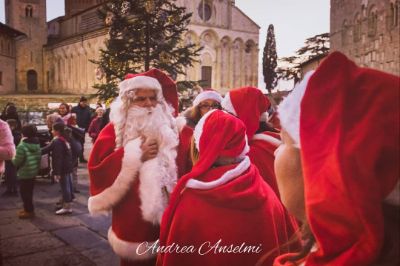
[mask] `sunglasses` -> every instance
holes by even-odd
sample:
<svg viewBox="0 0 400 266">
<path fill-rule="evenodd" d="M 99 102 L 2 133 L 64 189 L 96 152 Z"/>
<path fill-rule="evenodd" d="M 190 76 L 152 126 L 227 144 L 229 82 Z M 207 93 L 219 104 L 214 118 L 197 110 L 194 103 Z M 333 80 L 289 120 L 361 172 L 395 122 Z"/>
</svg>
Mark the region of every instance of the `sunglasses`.
<svg viewBox="0 0 400 266">
<path fill-rule="evenodd" d="M 221 109 L 221 108 L 220 104 L 210 104 L 212 105 L 208 104 L 201 104 L 200 103 L 199 108 L 204 109 Z"/>
</svg>

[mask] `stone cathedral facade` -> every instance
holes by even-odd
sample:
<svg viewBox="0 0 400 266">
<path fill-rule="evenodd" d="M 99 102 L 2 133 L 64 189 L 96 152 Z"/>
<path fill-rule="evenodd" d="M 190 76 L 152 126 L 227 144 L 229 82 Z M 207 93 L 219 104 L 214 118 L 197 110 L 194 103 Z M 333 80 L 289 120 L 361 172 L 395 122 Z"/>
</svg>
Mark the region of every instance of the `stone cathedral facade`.
<svg viewBox="0 0 400 266">
<path fill-rule="evenodd" d="M 21 93 L 33 94 L 37 93 L 64 94 L 88 94 L 96 92 L 91 86 L 99 82 L 97 66 L 88 60 L 98 58 L 100 48 L 104 47 L 104 42 L 108 35 L 105 22 L 100 20 L 97 15 L 97 9 L 105 0 L 65 0 L 65 15 L 46 23 L 46 0 L 5 0 L 6 25 L 27 35 L 15 41 L 16 56 L 15 85 L 0 87 L 0 94 Z M 178 76 L 178 80 L 206 80 L 206 86 L 216 89 L 223 93 L 233 88 L 248 85 L 257 86 L 258 80 L 258 53 L 259 31 L 260 27 L 235 6 L 235 1 L 229 0 L 177 0 L 177 4 L 186 7 L 188 11 L 193 13 L 188 33 L 184 37 L 185 42 L 193 42 L 203 46 L 199 60 L 194 67 L 185 70 L 186 75 Z"/>
</svg>

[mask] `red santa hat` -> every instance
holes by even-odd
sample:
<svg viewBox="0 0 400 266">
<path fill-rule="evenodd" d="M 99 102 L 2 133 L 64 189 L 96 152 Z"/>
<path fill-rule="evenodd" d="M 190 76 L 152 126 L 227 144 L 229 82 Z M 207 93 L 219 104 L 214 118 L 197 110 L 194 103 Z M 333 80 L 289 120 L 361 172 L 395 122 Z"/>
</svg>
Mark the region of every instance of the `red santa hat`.
<svg viewBox="0 0 400 266">
<path fill-rule="evenodd" d="M 267 97 L 263 95 L 262 91 L 254 87 L 244 87 L 229 91 L 225 96 L 222 102 L 222 107 L 227 111 L 235 115 L 241 119 L 245 123 L 247 130 L 247 135 L 250 140 L 253 137 L 257 130 L 259 126 L 259 122 L 262 118 L 266 120 L 267 114 L 267 110 L 270 108 L 271 104 Z"/>
<path fill-rule="evenodd" d="M 398 193 L 399 171 L 398 165 L 399 159 L 399 77 L 375 70 L 358 67 L 341 53 L 335 52 L 328 56 L 314 73 L 306 77 L 281 104 L 278 110 L 282 126 L 301 147 L 302 162 L 305 191 L 305 199 L 307 219 L 317 243 L 317 250 L 308 256 L 306 265 L 370 265 L 376 260 L 382 249 L 384 237 L 384 220 L 381 201 L 385 201 L 394 193 Z M 399 204 L 398 200 L 392 204 Z"/>
<path fill-rule="evenodd" d="M 178 99 L 177 88 L 175 83 L 168 75 L 161 71 L 157 69 L 151 69 L 149 71 L 137 74 L 127 74 L 124 80 L 119 85 L 119 97 L 122 97 L 130 92 L 134 92 L 134 90 L 139 88 L 146 89 L 153 89 L 157 91 L 158 100 L 164 100 L 175 109 L 175 117 L 178 113 Z"/>
<path fill-rule="evenodd" d="M 193 106 L 196 106 L 200 104 L 200 102 L 204 101 L 205 100 L 213 100 L 219 103 L 221 103 L 222 99 L 221 95 L 217 92 L 211 89 L 206 89 L 199 94 L 198 94 L 193 102 Z"/>
</svg>

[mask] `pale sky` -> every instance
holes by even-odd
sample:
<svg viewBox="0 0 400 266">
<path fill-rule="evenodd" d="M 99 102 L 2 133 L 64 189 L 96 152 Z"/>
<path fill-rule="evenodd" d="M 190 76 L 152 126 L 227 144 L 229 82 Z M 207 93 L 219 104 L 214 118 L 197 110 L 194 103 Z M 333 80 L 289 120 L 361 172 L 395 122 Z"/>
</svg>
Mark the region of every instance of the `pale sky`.
<svg viewBox="0 0 400 266">
<path fill-rule="evenodd" d="M 276 40 L 278 57 L 291 56 L 298 49 L 303 46 L 305 39 L 321 33 L 329 32 L 329 24 L 330 0 L 236 0 L 236 6 L 240 8 L 243 12 L 260 26 L 260 34 L 259 47 L 260 51 L 259 60 L 259 88 L 265 87 L 261 66 L 263 49 L 265 44 L 266 34 L 269 24 L 273 24 L 275 29 L 275 36 Z M 47 0 L 47 20 L 49 20 L 64 15 L 64 0 Z M 5 23 L 4 6 L 4 0 L 0 0 L 0 21 Z M 278 89 L 283 89 L 288 87 L 287 83 L 278 84 Z"/>
</svg>

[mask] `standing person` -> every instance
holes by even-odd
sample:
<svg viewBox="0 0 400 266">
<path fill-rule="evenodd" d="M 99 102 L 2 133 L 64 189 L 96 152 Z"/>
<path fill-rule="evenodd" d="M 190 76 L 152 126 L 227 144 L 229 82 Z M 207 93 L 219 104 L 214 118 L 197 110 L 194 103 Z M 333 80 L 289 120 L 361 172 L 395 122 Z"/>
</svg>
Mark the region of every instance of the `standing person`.
<svg viewBox="0 0 400 266">
<path fill-rule="evenodd" d="M 102 130 L 103 122 L 104 109 L 102 107 L 98 107 L 96 110 L 96 116 L 92 121 L 89 127 L 88 132 L 89 136 L 92 138 L 92 142 L 94 143 L 98 136 L 101 130 Z"/>
<path fill-rule="evenodd" d="M 121 257 L 121 265 L 148 266 L 155 264 L 156 253 L 148 252 L 142 252 L 142 249 L 137 249 L 142 241 L 155 242 L 159 237 L 159 223 L 169 196 L 177 180 L 177 165 L 175 161 L 178 154 L 189 149 L 183 149 L 177 144 L 185 137 L 179 134 L 175 121 L 178 108 L 178 99 L 176 85 L 170 77 L 156 69 L 139 74 L 129 74 L 119 85 L 119 97 L 111 104 L 110 122 L 101 132 L 94 144 L 88 164 L 90 180 L 90 197 L 88 203 L 88 207 L 91 214 L 96 214 L 112 211 L 112 225 L 108 232 L 108 239 L 115 253 Z M 187 160 L 189 154 L 179 155 Z"/>
<path fill-rule="evenodd" d="M 265 181 L 269 184 L 279 198 L 279 191 L 277 185 L 274 169 L 274 152 L 280 143 L 279 134 L 270 131 L 258 132 L 260 128 L 264 128 L 264 123 L 266 123 L 268 119 L 268 111 L 271 105 L 267 97 L 262 94 L 261 90 L 253 87 L 242 87 L 244 88 L 233 89 L 226 94 L 222 102 L 222 106 L 225 110 L 241 119 L 246 126 L 246 133 L 250 147 L 249 156 L 252 162 L 256 165 Z"/>
<path fill-rule="evenodd" d="M 275 165 L 278 183 L 283 201 L 287 208 L 303 222 L 303 237 L 306 244 L 301 254 L 287 254 L 278 258 L 274 265 L 298 265 L 302 263 L 313 266 L 320 265 L 399 265 L 399 209 L 400 204 L 399 165 L 399 77 L 375 70 L 359 67 L 339 52 L 334 52 L 327 57 L 314 73 L 307 74 L 304 79 L 280 105 L 278 111 L 282 129 L 282 144 L 277 151 Z"/>
<path fill-rule="evenodd" d="M 14 146 L 12 133 L 9 126 L 6 122 L 1 119 L 0 120 L 0 174 L 4 173 L 5 169 L 5 160 L 10 160 L 14 157 L 15 153 L 15 146 Z"/>
<path fill-rule="evenodd" d="M 58 112 L 58 113 L 63 121 L 65 125 L 69 124 L 71 123 L 72 115 L 71 111 L 70 110 L 70 106 L 66 103 L 62 103 L 59 105 Z"/>
<path fill-rule="evenodd" d="M 92 116 L 92 113 L 90 108 L 88 104 L 88 101 L 86 97 L 82 96 L 79 101 L 78 105 L 72 108 L 71 112 L 76 114 L 77 123 L 78 127 L 82 128 L 83 129 L 84 129 L 86 133 L 88 131 Z M 84 158 L 83 153 L 84 155 L 84 147 L 85 139 L 84 137 L 81 141 L 82 148 L 82 152 L 79 157 L 81 163 L 85 163 L 87 162 Z"/>
<path fill-rule="evenodd" d="M 211 89 L 203 91 L 197 95 L 193 102 L 193 106 L 185 112 L 185 116 L 187 121 L 188 126 L 194 128 L 203 115 L 204 115 L 209 111 L 215 109 L 221 109 L 221 102 L 223 99 L 219 93 Z"/>
<path fill-rule="evenodd" d="M 36 136 L 37 134 L 37 129 L 35 125 L 29 124 L 22 127 L 22 140 L 18 145 L 16 150 L 16 154 L 12 161 L 12 162 L 18 169 L 17 173 L 20 186 L 20 192 L 23 203 L 24 209 L 18 213 L 18 217 L 22 219 L 31 218 L 34 216 L 33 196 L 34 182 L 34 177 L 38 174 L 40 167 L 40 162 L 41 156 L 39 140 Z"/>
<path fill-rule="evenodd" d="M 66 126 L 62 123 L 54 123 L 52 129 L 52 133 L 54 137 L 51 143 L 42 149 L 42 154 L 45 154 L 51 152 L 52 156 L 52 167 L 53 173 L 55 180 L 60 182 L 61 189 L 63 201 L 62 204 L 62 208 L 55 212 L 56 215 L 71 214 L 72 212 L 72 208 L 71 203 L 74 197 L 73 192 L 72 178 L 71 174 L 73 169 L 72 154 L 71 146 L 67 139 L 65 131 Z"/>
<path fill-rule="evenodd" d="M 17 190 L 17 170 L 11 160 L 6 160 L 5 163 L 5 181 L 7 188 L 3 195 L 8 196 L 16 196 L 18 195 Z M 17 147 L 21 139 L 21 135 L 20 131 L 16 130 L 18 125 L 16 119 L 8 119 L 7 122 L 11 130 L 15 147 Z"/>
<path fill-rule="evenodd" d="M 17 122 L 17 130 L 20 131 L 21 131 L 22 125 L 18 114 L 17 109 L 14 103 L 7 103 L 1 115 L 1 120 L 6 121 L 9 119 L 15 119 Z"/>
<path fill-rule="evenodd" d="M 174 249 L 165 252 L 161 251 L 158 256 L 157 266 L 189 265 L 193 266 L 214 265 L 224 265 L 235 266 L 254 265 L 265 251 L 276 249 L 265 265 L 271 265 L 274 257 L 288 251 L 288 247 L 280 247 L 292 237 L 286 230 L 286 223 L 290 220 L 276 195 L 264 181 L 246 154 L 249 150 L 246 138 L 246 128 L 242 121 L 227 113 L 219 110 L 212 110 L 202 117 L 194 131 L 196 146 L 199 156 L 191 172 L 180 179 L 170 198 L 170 202 L 162 219 L 160 238 L 160 249 L 165 250 L 169 245 L 182 247 L 193 246 L 193 252 L 184 252 Z"/>
</svg>

